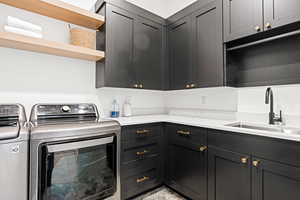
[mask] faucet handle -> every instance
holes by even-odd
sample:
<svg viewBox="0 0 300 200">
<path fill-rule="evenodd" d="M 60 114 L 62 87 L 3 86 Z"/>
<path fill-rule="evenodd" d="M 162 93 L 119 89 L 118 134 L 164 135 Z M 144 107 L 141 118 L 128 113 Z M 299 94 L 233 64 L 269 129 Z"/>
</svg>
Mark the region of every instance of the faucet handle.
<svg viewBox="0 0 300 200">
<path fill-rule="evenodd" d="M 274 122 L 279 125 L 283 125 L 283 119 L 282 114 L 282 110 L 280 110 L 280 112 L 279 116 L 277 115 L 274 116 Z"/>
</svg>

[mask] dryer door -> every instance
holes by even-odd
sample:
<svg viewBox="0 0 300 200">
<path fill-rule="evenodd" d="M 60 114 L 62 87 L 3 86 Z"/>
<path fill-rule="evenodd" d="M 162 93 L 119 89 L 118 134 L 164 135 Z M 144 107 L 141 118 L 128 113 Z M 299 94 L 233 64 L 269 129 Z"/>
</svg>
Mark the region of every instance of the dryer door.
<svg viewBox="0 0 300 200">
<path fill-rule="evenodd" d="M 105 138 L 101 138 L 89 140 L 68 142 L 64 143 L 48 144 L 42 148 L 42 154 L 40 190 L 40 200 L 65 200 L 69 199 L 76 200 L 100 200 L 112 195 L 116 192 L 116 154 L 114 137 L 107 137 Z"/>
</svg>

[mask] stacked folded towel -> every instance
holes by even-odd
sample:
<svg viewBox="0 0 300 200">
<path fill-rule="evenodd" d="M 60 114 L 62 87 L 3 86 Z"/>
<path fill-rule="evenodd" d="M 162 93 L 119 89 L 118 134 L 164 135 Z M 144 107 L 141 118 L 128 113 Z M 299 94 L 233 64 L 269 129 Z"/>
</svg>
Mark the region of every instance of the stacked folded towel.
<svg viewBox="0 0 300 200">
<path fill-rule="evenodd" d="M 43 37 L 42 32 L 42 27 L 19 19 L 14 17 L 8 16 L 7 19 L 7 25 L 4 26 L 4 30 L 7 32 L 10 32 L 23 35 L 32 37 L 41 38 Z"/>
</svg>

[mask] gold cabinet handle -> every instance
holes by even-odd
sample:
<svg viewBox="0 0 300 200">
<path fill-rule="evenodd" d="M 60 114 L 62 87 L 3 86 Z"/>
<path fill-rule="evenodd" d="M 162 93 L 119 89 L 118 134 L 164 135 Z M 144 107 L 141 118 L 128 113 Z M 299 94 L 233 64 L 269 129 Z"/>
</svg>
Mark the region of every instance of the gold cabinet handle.
<svg viewBox="0 0 300 200">
<path fill-rule="evenodd" d="M 248 163 L 248 158 L 247 157 L 243 157 L 242 159 L 241 157 L 241 163 L 246 164 Z"/>
<path fill-rule="evenodd" d="M 260 26 L 256 26 L 255 29 L 257 32 L 260 32 L 261 30 Z"/>
<path fill-rule="evenodd" d="M 268 29 L 272 28 L 271 27 L 271 24 L 270 23 L 266 23 L 265 27 Z"/>
<path fill-rule="evenodd" d="M 135 181 L 138 183 L 141 183 L 145 181 L 150 179 L 150 177 L 145 176 L 141 178 L 139 178 Z"/>
<path fill-rule="evenodd" d="M 136 155 L 139 156 L 147 154 L 149 151 L 145 150 L 141 152 L 136 152 Z"/>
<path fill-rule="evenodd" d="M 201 146 L 199 150 L 202 152 L 206 151 L 208 148 L 207 146 Z"/>
<path fill-rule="evenodd" d="M 143 129 L 145 130 L 138 130 L 137 129 L 136 134 L 146 134 L 150 132 L 150 130 L 149 130 Z"/>
<path fill-rule="evenodd" d="M 253 161 L 252 163 L 254 167 L 258 167 L 260 163 L 260 161 L 258 160 Z"/>
<path fill-rule="evenodd" d="M 180 131 L 177 131 L 178 134 L 183 135 L 188 135 L 192 134 L 188 131 L 178 130 Z"/>
</svg>

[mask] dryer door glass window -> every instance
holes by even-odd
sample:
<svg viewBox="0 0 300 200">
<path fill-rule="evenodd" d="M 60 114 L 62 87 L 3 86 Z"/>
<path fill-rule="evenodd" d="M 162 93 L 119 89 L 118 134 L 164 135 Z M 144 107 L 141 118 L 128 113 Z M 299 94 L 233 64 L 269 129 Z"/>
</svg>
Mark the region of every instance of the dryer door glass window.
<svg viewBox="0 0 300 200">
<path fill-rule="evenodd" d="M 91 141 L 85 141 L 51 145 L 46 145 L 43 150 L 43 155 L 42 174 L 40 195 L 42 200 L 84 200 L 82 199 L 90 200 L 103 199 L 114 194 L 116 190 L 115 156 L 114 143 L 108 143 L 92 146 L 98 142 Z"/>
</svg>

